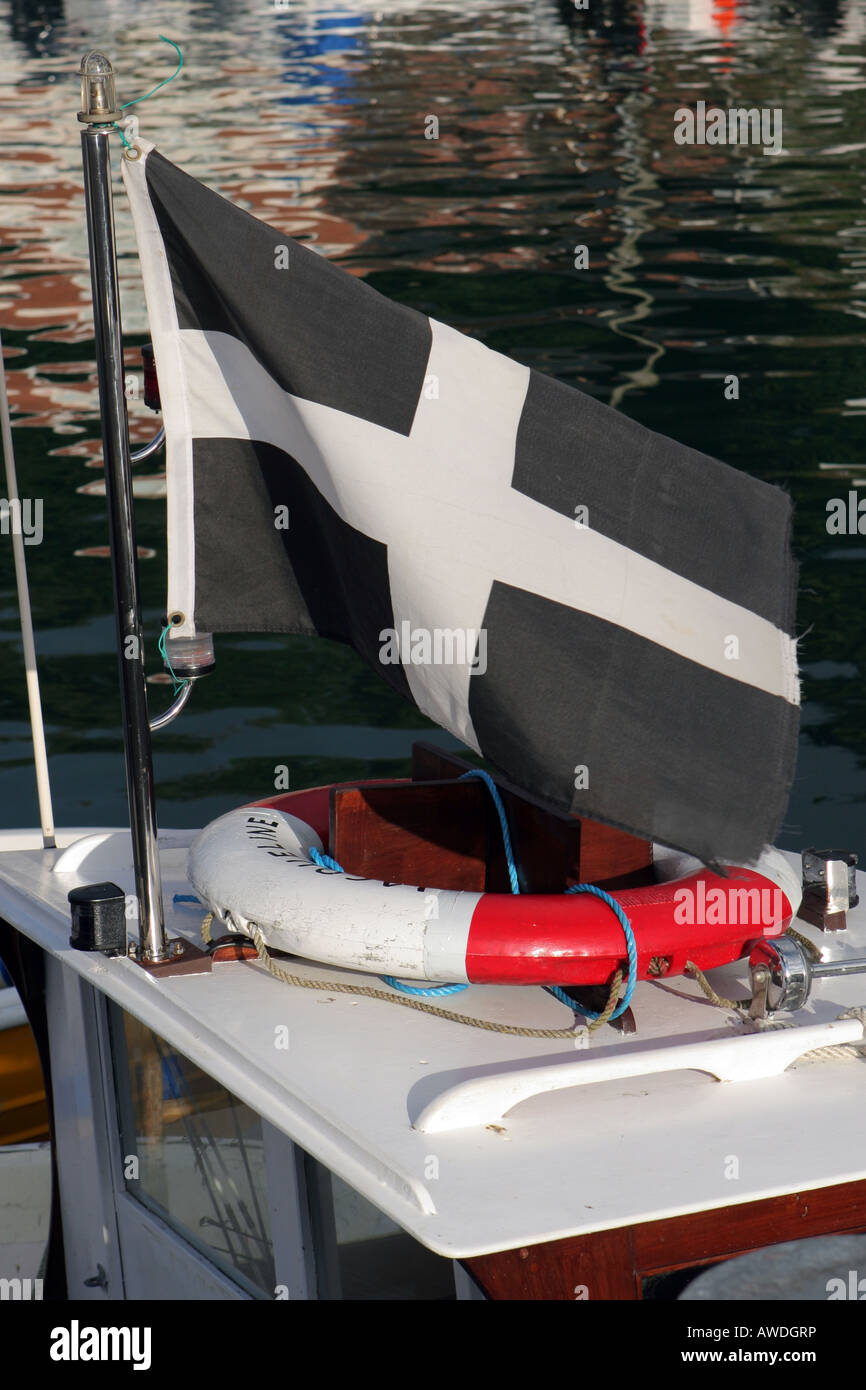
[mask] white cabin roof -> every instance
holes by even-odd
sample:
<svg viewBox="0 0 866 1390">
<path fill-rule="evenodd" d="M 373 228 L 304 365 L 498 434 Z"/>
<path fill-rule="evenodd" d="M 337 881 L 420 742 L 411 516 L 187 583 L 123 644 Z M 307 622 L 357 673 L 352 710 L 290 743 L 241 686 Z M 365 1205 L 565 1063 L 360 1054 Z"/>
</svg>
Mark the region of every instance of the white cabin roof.
<svg viewBox="0 0 866 1390">
<path fill-rule="evenodd" d="M 155 978 L 126 958 L 113 960 L 69 948 L 69 890 L 106 879 L 134 891 L 129 831 L 59 831 L 57 850 L 43 850 L 39 832 L 0 832 L 0 916 L 133 1014 L 438 1254 L 460 1258 L 866 1178 L 866 1068 L 861 1060 L 801 1061 L 774 1078 L 722 1083 L 697 1070 L 665 1071 L 546 1091 L 524 1100 L 490 1127 L 483 1118 L 458 1128 L 422 1133 L 412 1121 L 459 1082 L 507 1073 L 519 1084 L 537 1069 L 559 1063 L 555 1076 L 603 1059 L 619 1061 L 701 1043 L 727 1047 L 745 1031 L 730 1014 L 709 1004 L 691 979 L 638 984 L 633 1002 L 639 1033 L 628 1038 L 608 1027 L 593 1034 L 590 1047 L 486 1032 L 367 998 L 292 988 L 273 979 L 258 962 L 221 964 L 205 975 Z M 569 1010 L 539 988 L 473 987 L 440 1003 L 455 1011 L 528 1027 L 569 1027 Z M 164 831 L 160 843 L 168 932 L 199 942 L 202 909 L 173 902 L 174 893 L 192 893 L 184 869 L 193 831 Z M 866 975 L 816 981 L 809 1006 L 790 1020 L 800 1028 L 829 1024 L 850 1007 L 866 1004 Z M 861 900 L 844 933 L 830 936 L 797 923 L 829 956 L 866 955 L 866 907 Z M 721 995 L 741 999 L 750 993 L 745 962 L 713 972 L 712 983 Z M 316 964 L 292 962 L 292 971 L 321 979 L 378 982 Z M 275 1048 L 276 1029 L 289 1027 L 289 1050 Z M 77 868 L 53 871 L 63 852 L 77 840 L 79 846 L 62 861 Z M 507 1081 L 481 1088 L 481 1101 L 491 1099 Z M 845 1037 L 859 1034 L 857 1022 L 840 1025 Z M 779 1033 L 764 1033 L 753 1040 L 761 1047 Z M 866 877 L 860 874 L 859 892 L 866 901 Z"/>
</svg>

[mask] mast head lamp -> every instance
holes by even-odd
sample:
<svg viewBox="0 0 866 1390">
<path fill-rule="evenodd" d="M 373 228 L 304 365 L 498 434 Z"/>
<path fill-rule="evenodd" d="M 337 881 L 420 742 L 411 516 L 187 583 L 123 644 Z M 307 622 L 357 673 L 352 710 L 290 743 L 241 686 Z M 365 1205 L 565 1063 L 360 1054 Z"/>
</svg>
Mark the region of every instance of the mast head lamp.
<svg viewBox="0 0 866 1390">
<path fill-rule="evenodd" d="M 82 58 L 80 66 L 81 92 L 81 110 L 78 114 L 79 121 L 90 124 L 110 124 L 117 120 L 119 115 L 116 104 L 115 81 L 113 66 L 104 55 L 96 51 L 91 51 Z"/>
</svg>

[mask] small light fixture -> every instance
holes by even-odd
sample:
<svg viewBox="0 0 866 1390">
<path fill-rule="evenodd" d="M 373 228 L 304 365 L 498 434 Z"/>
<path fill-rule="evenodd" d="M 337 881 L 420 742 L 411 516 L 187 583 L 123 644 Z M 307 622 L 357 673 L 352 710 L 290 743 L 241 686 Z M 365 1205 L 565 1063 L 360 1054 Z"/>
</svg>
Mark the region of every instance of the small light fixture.
<svg viewBox="0 0 866 1390">
<path fill-rule="evenodd" d="M 194 636 L 182 638 L 169 638 L 165 644 L 172 670 L 178 679 L 195 680 L 211 672 L 215 665 L 213 635 L 209 633 L 198 633 Z"/>
<path fill-rule="evenodd" d="M 82 58 L 80 66 L 81 90 L 81 111 L 77 114 L 80 122 L 96 124 L 110 124 L 118 119 L 119 113 L 116 107 L 115 80 L 112 64 L 104 55 L 96 51 L 91 51 Z"/>
</svg>

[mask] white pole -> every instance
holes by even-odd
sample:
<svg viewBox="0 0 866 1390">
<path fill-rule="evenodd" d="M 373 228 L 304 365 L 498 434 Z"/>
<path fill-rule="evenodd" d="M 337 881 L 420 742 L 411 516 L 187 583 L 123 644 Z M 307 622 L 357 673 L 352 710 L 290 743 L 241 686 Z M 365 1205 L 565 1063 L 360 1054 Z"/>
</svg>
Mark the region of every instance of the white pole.
<svg viewBox="0 0 866 1390">
<path fill-rule="evenodd" d="M 34 755 L 38 799 L 44 849 L 56 847 L 43 719 L 40 697 L 32 619 L 26 571 L 24 541 L 20 522 L 21 512 L 17 484 L 2 342 L 0 336 L 0 430 L 5 464 L 7 497 L 6 513 L 9 517 L 13 548 Z"/>
</svg>

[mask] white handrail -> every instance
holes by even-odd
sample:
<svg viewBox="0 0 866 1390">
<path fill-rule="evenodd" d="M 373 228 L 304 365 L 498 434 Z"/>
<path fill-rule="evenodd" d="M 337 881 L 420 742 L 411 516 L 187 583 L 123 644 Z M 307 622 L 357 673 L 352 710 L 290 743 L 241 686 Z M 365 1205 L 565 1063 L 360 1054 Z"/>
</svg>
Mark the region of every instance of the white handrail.
<svg viewBox="0 0 866 1390">
<path fill-rule="evenodd" d="M 431 1133 L 501 1122 L 512 1108 L 538 1094 L 583 1085 L 682 1070 L 705 1071 L 722 1082 L 743 1082 L 777 1076 L 801 1056 L 814 1049 L 864 1041 L 864 1024 L 857 1018 L 843 1018 L 831 1022 L 714 1039 L 660 1045 L 639 1043 L 600 1048 L 596 1055 L 564 1062 L 531 1064 L 505 1072 L 478 1075 L 451 1086 L 428 1103 L 412 1124 L 417 1131 Z"/>
</svg>

